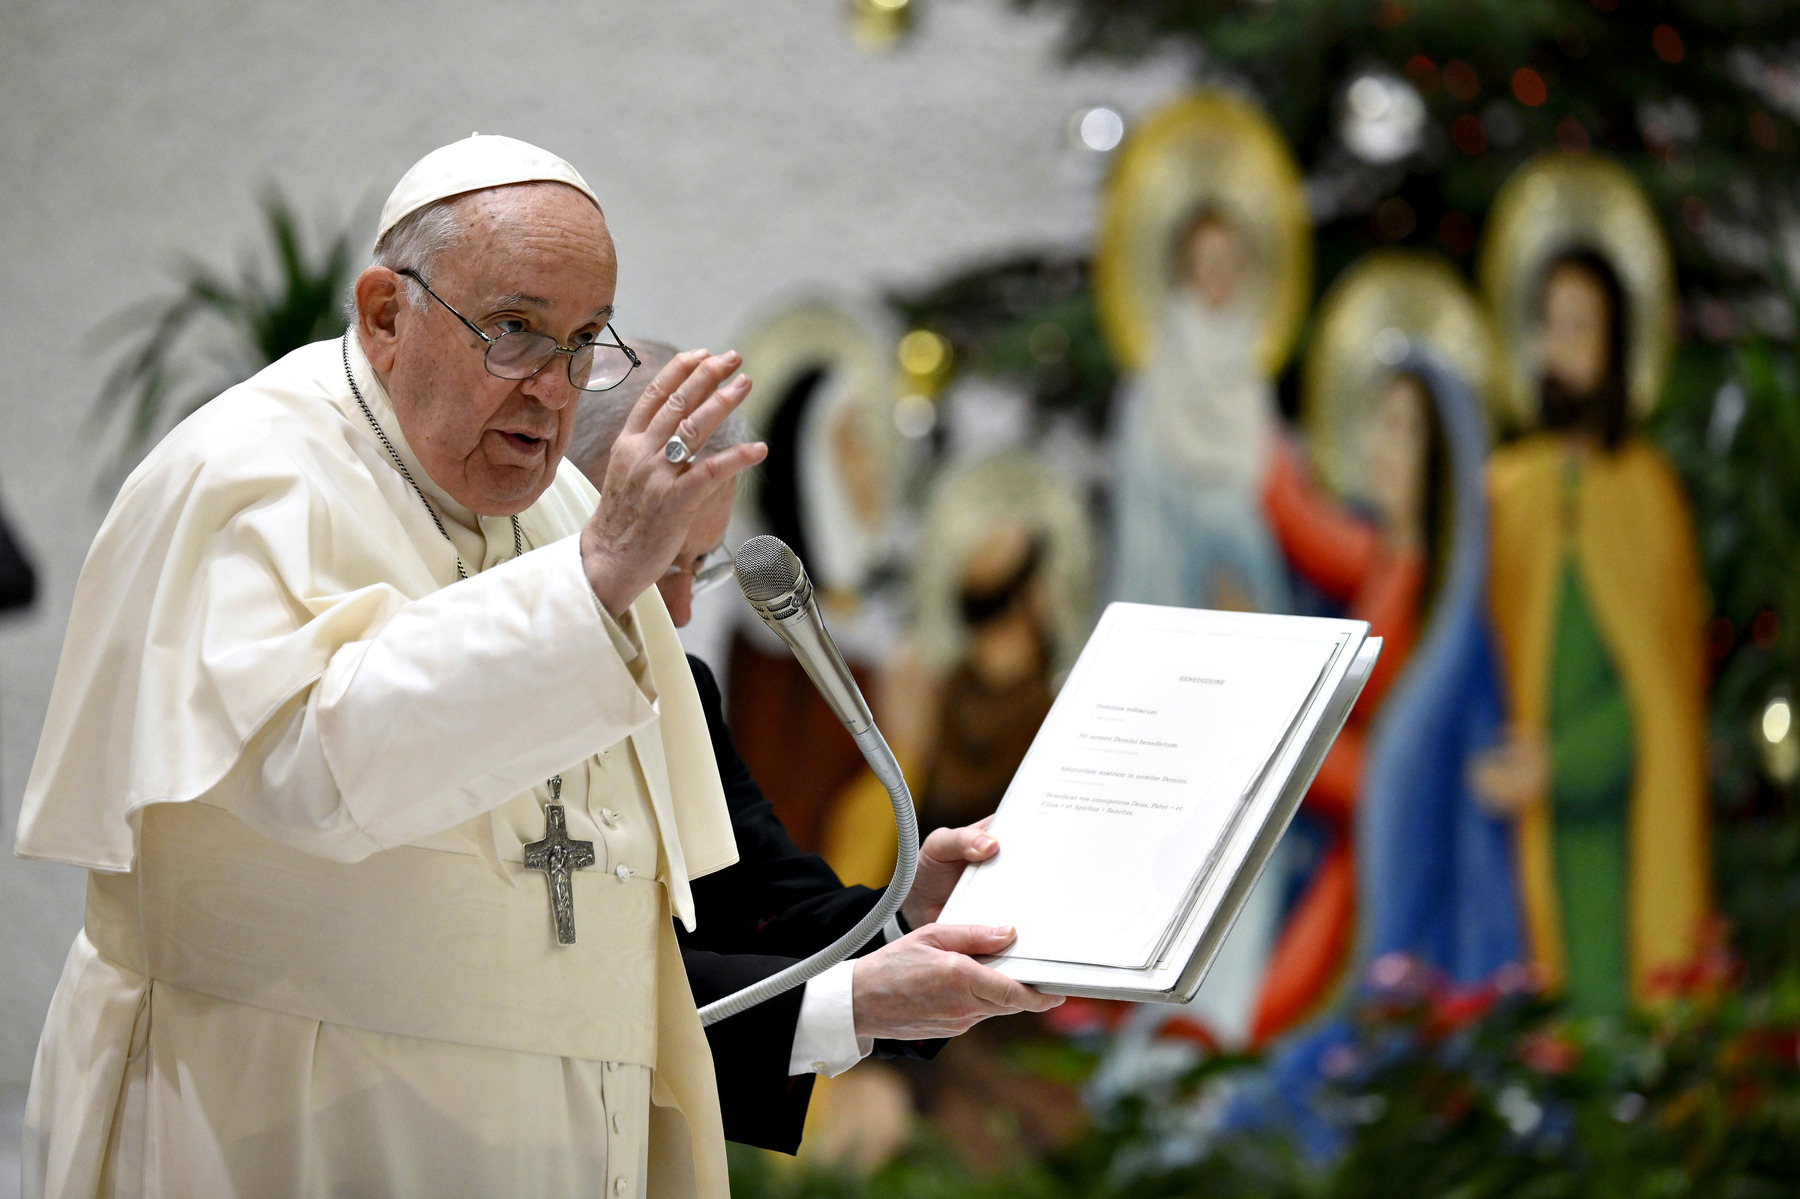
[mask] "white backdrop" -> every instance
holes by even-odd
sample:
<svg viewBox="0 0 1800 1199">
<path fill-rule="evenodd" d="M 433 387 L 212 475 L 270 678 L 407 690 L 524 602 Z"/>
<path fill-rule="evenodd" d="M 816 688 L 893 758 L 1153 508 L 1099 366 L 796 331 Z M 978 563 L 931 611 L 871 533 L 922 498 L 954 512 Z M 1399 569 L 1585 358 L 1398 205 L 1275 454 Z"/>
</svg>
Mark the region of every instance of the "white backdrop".
<svg viewBox="0 0 1800 1199">
<path fill-rule="evenodd" d="M 257 193 L 279 182 L 307 216 L 331 228 L 360 213 L 365 223 L 405 166 L 430 148 L 475 130 L 521 136 L 569 157 L 601 194 L 621 255 L 618 328 L 630 334 L 719 348 L 770 300 L 818 285 L 855 295 L 931 277 L 973 258 L 1024 246 L 1086 241 L 1102 162 L 1069 147 L 1064 124 L 1078 106 L 1102 101 L 1136 113 L 1178 87 L 1186 72 L 1174 61 L 1129 71 L 1061 65 L 1052 23 L 1016 17 L 1002 0 L 926 0 L 919 33 L 891 55 L 869 57 L 844 37 L 838 0 L 592 0 L 583 4 L 369 3 L 247 4 L 216 0 L 94 1 L 78 4 L 9 4 L 0 48 L 0 290 L 10 309 L 0 341 L 0 496 L 40 565 L 41 599 L 31 614 L 0 621 L 0 839 L 9 851 L 79 566 L 104 511 L 93 485 L 111 450 L 83 426 L 105 372 L 103 317 L 165 290 L 164 268 L 183 252 L 228 267 L 260 240 Z M 20 861 L 0 853 L 0 1100 L 23 1091 L 45 1006 L 81 911 L 83 876 L 72 868 Z"/>
</svg>

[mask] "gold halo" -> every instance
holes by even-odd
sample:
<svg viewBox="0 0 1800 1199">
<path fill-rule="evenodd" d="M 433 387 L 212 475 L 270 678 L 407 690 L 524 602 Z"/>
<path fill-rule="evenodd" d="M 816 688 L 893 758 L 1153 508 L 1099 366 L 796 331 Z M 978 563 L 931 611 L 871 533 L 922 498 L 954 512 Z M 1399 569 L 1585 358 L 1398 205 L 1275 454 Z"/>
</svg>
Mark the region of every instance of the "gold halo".
<svg viewBox="0 0 1800 1199">
<path fill-rule="evenodd" d="M 1053 668 L 1059 672 L 1071 666 L 1090 630 L 1095 547 L 1093 530 L 1078 489 L 1037 458 L 1009 451 L 949 469 L 936 479 L 926 506 L 913 578 L 917 641 L 930 662 L 943 669 L 962 653 L 967 637 L 957 606 L 964 560 L 977 535 L 997 521 L 1014 519 L 1044 538 L 1044 568 L 1049 587 L 1050 622 L 1053 634 Z"/>
<path fill-rule="evenodd" d="M 1214 204 L 1227 212 L 1249 241 L 1253 260 L 1252 284 L 1260 317 L 1256 360 L 1269 375 L 1277 374 L 1291 351 L 1310 297 L 1314 245 L 1301 172 L 1281 134 L 1249 100 L 1228 91 L 1210 90 L 1191 94 L 1158 110 L 1126 139 L 1103 195 L 1095 263 L 1095 290 L 1101 324 L 1117 362 L 1126 372 L 1140 369 L 1147 359 L 1172 287 L 1170 268 L 1172 244 L 1182 226 L 1202 204 Z"/>
<path fill-rule="evenodd" d="M 1602 157 L 1547 154 L 1528 160 L 1502 185 L 1489 216 L 1480 259 L 1480 281 L 1499 328 L 1503 349 L 1503 386 L 1491 398 L 1503 423 L 1517 429 L 1537 425 L 1539 377 L 1536 342 L 1537 310 L 1544 268 L 1551 258 L 1573 249 L 1590 249 L 1604 257 L 1616 272 L 1629 303 L 1626 356 L 1627 382 L 1632 410 L 1640 418 L 1649 414 L 1658 400 L 1671 354 L 1675 285 L 1669 248 L 1653 207 L 1631 174 L 1620 164 Z"/>
<path fill-rule="evenodd" d="M 826 297 L 812 297 L 778 308 L 754 324 L 738 342 L 745 372 L 753 382 L 752 394 L 738 411 L 759 437 L 766 435 L 782 401 L 799 377 L 819 367 L 846 373 L 857 397 L 864 404 L 863 429 L 871 444 L 880 447 L 883 460 L 897 463 L 900 451 L 898 430 L 893 419 L 895 338 L 885 321 L 846 302 Z M 748 472 L 738 494 L 742 512 L 755 512 L 760 472 Z M 899 481 L 897 469 L 889 471 L 886 507 L 891 510 Z"/>
<path fill-rule="evenodd" d="M 1430 251 L 1389 249 L 1372 252 L 1357 260 L 1334 281 L 1319 304 L 1304 364 L 1301 417 L 1315 464 L 1326 484 L 1341 495 L 1365 495 L 1367 481 L 1362 432 L 1381 398 L 1383 384 L 1402 353 L 1412 346 L 1427 346 L 1448 361 L 1479 396 L 1490 397 L 1499 385 L 1500 354 L 1492 323 L 1475 292 L 1448 260 Z"/>
</svg>

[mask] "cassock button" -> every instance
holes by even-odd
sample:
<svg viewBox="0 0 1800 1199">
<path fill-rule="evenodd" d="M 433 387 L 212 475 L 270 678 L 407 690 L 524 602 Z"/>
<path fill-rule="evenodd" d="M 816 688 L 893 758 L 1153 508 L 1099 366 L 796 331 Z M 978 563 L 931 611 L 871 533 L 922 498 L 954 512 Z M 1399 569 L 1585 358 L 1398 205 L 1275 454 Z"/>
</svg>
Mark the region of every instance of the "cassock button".
<svg viewBox="0 0 1800 1199">
<path fill-rule="evenodd" d="M 614 1190 L 615 1195 L 620 1196 L 626 1195 L 627 1187 L 627 1180 L 622 1176 L 615 1179 Z"/>
<path fill-rule="evenodd" d="M 620 819 L 619 813 L 609 808 L 603 808 L 601 812 L 601 818 L 604 825 L 609 828 L 616 827 Z"/>
<path fill-rule="evenodd" d="M 620 881 L 628 881 L 635 873 L 629 865 L 621 864 L 617 867 L 615 872 Z"/>
<path fill-rule="evenodd" d="M 609 1060 L 604 1063 L 604 1068 L 606 1072 L 612 1072 L 616 1070 L 617 1063 Z"/>
<path fill-rule="evenodd" d="M 823 1074 L 827 1068 L 827 1064 L 823 1061 L 816 1061 L 811 1063 L 812 1071 L 816 1073 Z"/>
<path fill-rule="evenodd" d="M 622 1133 L 623 1129 L 622 1115 L 618 1113 L 614 1113 L 611 1118 L 611 1124 L 613 1132 L 618 1133 Z"/>
</svg>

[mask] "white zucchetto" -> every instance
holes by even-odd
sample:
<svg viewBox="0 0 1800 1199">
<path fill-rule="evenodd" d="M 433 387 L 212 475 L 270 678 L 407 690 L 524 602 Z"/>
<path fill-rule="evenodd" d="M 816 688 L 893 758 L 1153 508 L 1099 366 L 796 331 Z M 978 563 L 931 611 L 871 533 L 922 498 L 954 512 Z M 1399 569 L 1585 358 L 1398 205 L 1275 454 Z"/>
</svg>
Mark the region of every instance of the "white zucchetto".
<svg viewBox="0 0 1800 1199">
<path fill-rule="evenodd" d="M 383 206 L 375 238 L 377 245 L 388 230 L 411 213 L 439 200 L 486 188 L 539 181 L 564 183 L 579 190 L 599 207 L 598 198 L 580 174 L 565 160 L 528 143 L 505 136 L 475 134 L 430 152 L 411 167 L 399 181 Z"/>
</svg>

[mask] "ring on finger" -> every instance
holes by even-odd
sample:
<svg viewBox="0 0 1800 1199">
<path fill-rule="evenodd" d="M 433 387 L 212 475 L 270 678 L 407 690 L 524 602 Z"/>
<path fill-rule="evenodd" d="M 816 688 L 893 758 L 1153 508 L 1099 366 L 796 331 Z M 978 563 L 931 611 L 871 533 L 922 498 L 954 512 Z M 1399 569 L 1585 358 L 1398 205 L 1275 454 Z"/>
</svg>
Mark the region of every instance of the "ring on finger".
<svg viewBox="0 0 1800 1199">
<path fill-rule="evenodd" d="M 680 435 L 676 434 L 670 437 L 663 447 L 662 452 L 665 459 L 673 465 L 679 466 L 691 461 L 694 456 L 693 450 Z"/>
</svg>

